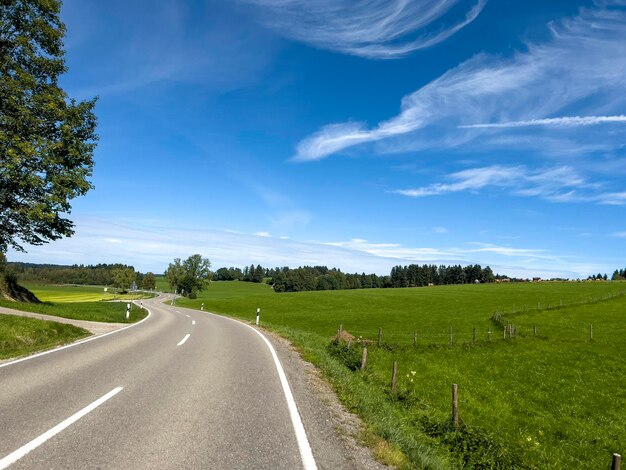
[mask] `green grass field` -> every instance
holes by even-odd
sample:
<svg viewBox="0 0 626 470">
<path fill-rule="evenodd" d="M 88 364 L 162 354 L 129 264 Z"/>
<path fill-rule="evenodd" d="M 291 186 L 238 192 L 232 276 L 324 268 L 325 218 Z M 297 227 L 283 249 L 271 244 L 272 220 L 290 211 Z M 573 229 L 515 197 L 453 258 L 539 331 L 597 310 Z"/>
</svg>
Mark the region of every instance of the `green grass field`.
<svg viewBox="0 0 626 470">
<path fill-rule="evenodd" d="M 38 304 L 6 301 L 0 299 L 0 307 L 4 307 L 24 311 L 37 313 L 72 319 L 102 322 L 127 323 L 132 323 L 142 319 L 148 314 L 146 312 L 135 305 L 131 305 L 131 311 L 129 320 L 126 320 L 126 302 L 120 302 L 46 302 Z"/>
<path fill-rule="evenodd" d="M 157 291 L 162 292 L 171 292 L 171 290 L 168 282 L 164 275 L 155 275 L 156 287 Z"/>
<path fill-rule="evenodd" d="M 16 302 L 0 299 L 0 307 L 72 319 L 102 322 L 131 323 L 144 319 L 148 313 L 135 305 L 131 305 L 130 319 L 126 319 L 127 302 L 117 302 L 103 301 L 103 289 L 98 287 L 71 286 L 26 285 L 42 302 L 38 304 L 32 303 Z M 47 349 L 73 341 L 89 334 L 86 330 L 69 325 L 3 314 L 0 317 L 0 359 L 19 356 Z"/>
<path fill-rule="evenodd" d="M 68 343 L 89 335 L 86 330 L 70 325 L 10 315 L 0 315 L 0 359 L 16 357 Z"/>
<path fill-rule="evenodd" d="M 146 316 L 146 312 L 133 304 L 131 304 L 131 311 L 130 318 L 126 320 L 126 306 L 131 297 L 130 293 L 122 298 L 127 297 L 127 301 L 121 302 L 103 301 L 103 299 L 112 300 L 113 295 L 103 297 L 103 288 L 87 286 L 65 286 L 28 284 L 24 285 L 41 300 L 41 304 L 14 302 L 0 299 L 0 306 L 13 309 L 49 315 L 80 320 L 104 322 L 131 323 L 140 320 Z M 135 293 L 134 298 L 138 298 Z"/>
<path fill-rule="evenodd" d="M 257 308 L 261 308 L 261 324 L 291 339 L 328 377 L 347 406 L 362 416 L 370 429 L 404 452 L 406 468 L 610 468 L 612 452 L 626 452 L 626 416 L 623 412 L 626 401 L 622 383 L 626 373 L 626 297 L 618 294 L 626 289 L 624 283 L 553 283 L 447 286 L 429 288 L 310 292 L 275 294 L 269 286 L 239 282 L 220 282 L 211 284 L 196 300 L 179 299 L 179 304 L 197 308 L 204 302 L 205 309 L 254 321 Z M 451 384 L 459 384 L 461 432 L 455 433 L 451 426 Z M 491 318 L 496 311 L 516 326 L 516 337 L 503 339 L 503 328 Z M 344 330 L 356 337 L 349 350 L 345 342 L 333 347 L 331 339 L 341 324 Z M 399 373 L 396 393 L 390 393 L 391 366 L 397 360 Z M 363 344 L 368 346 L 368 365 L 366 371 L 358 371 Z M 382 345 L 377 347 L 378 328 L 382 328 Z M 590 337 L 589 325 L 593 323 L 593 341 Z M 450 347 L 450 325 L 453 331 L 453 343 Z"/>
<path fill-rule="evenodd" d="M 153 294 L 127 293 L 114 295 L 113 288 L 109 287 L 106 293 L 103 287 L 93 286 L 67 285 L 48 285 L 25 283 L 23 285 L 37 296 L 43 302 L 58 302 L 62 303 L 73 302 L 88 302 L 111 301 L 115 299 L 120 300 L 125 300 L 138 299 L 140 296 L 144 298 L 153 297 Z"/>
</svg>

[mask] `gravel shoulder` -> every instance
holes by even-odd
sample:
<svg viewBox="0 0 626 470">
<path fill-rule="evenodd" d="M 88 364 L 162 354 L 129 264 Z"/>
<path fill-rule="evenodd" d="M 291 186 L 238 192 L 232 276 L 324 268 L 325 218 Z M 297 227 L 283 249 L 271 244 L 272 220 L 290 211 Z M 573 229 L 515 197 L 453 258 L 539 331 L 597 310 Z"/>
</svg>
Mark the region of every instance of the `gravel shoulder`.
<svg viewBox="0 0 626 470">
<path fill-rule="evenodd" d="M 312 364 L 302 359 L 298 351 L 285 339 L 264 329 L 263 332 L 273 345 L 276 350 L 289 381 L 290 386 L 295 397 L 317 465 L 318 469 L 363 470 L 388 470 L 392 468 L 377 461 L 369 448 L 360 443 L 359 437 L 363 424 L 357 416 L 345 410 L 329 383 L 322 376 L 320 371 Z"/>
</svg>

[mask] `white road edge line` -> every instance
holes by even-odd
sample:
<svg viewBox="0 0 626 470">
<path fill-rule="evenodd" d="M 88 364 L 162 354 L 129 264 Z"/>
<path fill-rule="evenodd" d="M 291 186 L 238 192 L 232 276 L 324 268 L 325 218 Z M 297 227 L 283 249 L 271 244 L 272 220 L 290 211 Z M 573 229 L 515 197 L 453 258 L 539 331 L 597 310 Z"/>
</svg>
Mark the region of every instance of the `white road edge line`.
<svg viewBox="0 0 626 470">
<path fill-rule="evenodd" d="M 207 312 L 211 315 L 236 322 L 250 329 L 260 336 L 267 346 L 273 358 L 279 377 L 283 391 L 286 400 L 299 449 L 304 470 L 317 470 L 316 463 L 300 416 L 298 411 L 297 406 L 284 371 L 274 348 L 267 338 L 259 331 L 250 325 L 241 321 L 231 318 Z M 185 337 L 181 343 L 187 339 Z"/>
<path fill-rule="evenodd" d="M 188 334 L 176 345 L 179 346 L 180 346 L 184 344 L 190 336 L 190 334 Z"/>
<path fill-rule="evenodd" d="M 231 318 L 207 312 L 212 315 L 239 323 L 245 327 L 249 328 L 261 337 L 269 349 L 274 361 L 279 377 L 288 408 L 299 449 L 304 470 L 317 470 L 317 468 L 307 436 L 285 373 L 274 348 L 267 338 L 259 331 L 250 325 L 241 321 Z"/>
<path fill-rule="evenodd" d="M 95 336 L 67 345 L 58 347 L 50 350 L 35 354 L 12 361 L 6 363 L 0 364 L 0 368 L 6 367 L 15 364 L 28 360 L 59 351 L 83 344 L 92 341 L 120 332 L 129 328 L 134 327 L 142 323 L 150 318 L 151 312 L 149 309 L 144 307 L 144 309 L 148 311 L 148 316 L 140 321 L 136 323 L 130 325 L 110 332 Z"/>
<path fill-rule="evenodd" d="M 100 398 L 57 425 L 41 435 L 0 460 L 0 470 L 6 469 L 6 468 L 20 459 L 30 452 L 35 449 L 54 436 L 77 421 L 114 396 L 121 391 L 124 387 L 117 387 Z"/>
</svg>

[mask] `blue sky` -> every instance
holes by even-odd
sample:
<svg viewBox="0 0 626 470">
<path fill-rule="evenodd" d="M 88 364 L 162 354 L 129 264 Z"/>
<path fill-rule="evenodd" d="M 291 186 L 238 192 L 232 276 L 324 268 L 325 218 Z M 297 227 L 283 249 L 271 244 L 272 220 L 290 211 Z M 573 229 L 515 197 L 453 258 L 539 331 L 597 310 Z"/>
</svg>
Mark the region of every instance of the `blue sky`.
<svg viewBox="0 0 626 470">
<path fill-rule="evenodd" d="M 577 277 L 626 266 L 626 217 L 626 1 L 400 0 L 259 0 L 213 1 L 65 0 L 62 15 L 68 30 L 66 44 L 68 72 L 61 82 L 71 97 L 85 99 L 98 95 L 99 141 L 93 178 L 95 189 L 72 204 L 76 236 L 9 255 L 12 260 L 61 263 L 126 262 L 143 271 L 162 272 L 173 258 L 201 252 L 219 266 L 324 264 L 350 271 L 387 273 L 393 265 L 413 263 L 490 264 L 497 272 L 520 276 Z"/>
</svg>

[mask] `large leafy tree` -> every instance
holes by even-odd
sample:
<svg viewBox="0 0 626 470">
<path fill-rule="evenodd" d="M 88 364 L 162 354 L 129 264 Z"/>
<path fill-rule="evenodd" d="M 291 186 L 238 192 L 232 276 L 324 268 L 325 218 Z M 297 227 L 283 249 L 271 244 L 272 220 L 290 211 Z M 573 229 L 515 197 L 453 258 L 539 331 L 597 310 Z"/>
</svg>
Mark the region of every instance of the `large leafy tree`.
<svg viewBox="0 0 626 470">
<path fill-rule="evenodd" d="M 0 252 L 6 252 L 9 247 L 24 251 L 22 243 L 38 245 L 73 234 L 73 223 L 65 217 L 71 212 L 70 200 L 87 192 L 92 186 L 88 179 L 92 173 L 96 134 L 96 118 L 93 112 L 96 99 L 78 102 L 70 98 L 58 83 L 59 76 L 66 71 L 63 46 L 65 28 L 59 17 L 61 5 L 60 0 L 0 0 Z"/>
<path fill-rule="evenodd" d="M 165 274 L 171 287 L 177 291 L 184 292 L 185 295 L 192 296 L 205 288 L 210 279 L 212 274 L 210 270 L 211 264 L 208 258 L 203 258 L 200 254 L 195 254 L 181 262 L 180 258 L 176 258 L 173 263 L 169 264 L 168 269 Z"/>
<path fill-rule="evenodd" d="M 142 283 L 142 287 L 147 290 L 151 290 L 156 288 L 156 279 L 153 273 L 152 272 L 148 272 L 143 278 Z"/>
<path fill-rule="evenodd" d="M 114 286 L 126 291 L 128 290 L 136 279 L 136 273 L 132 267 L 124 267 L 120 268 L 117 268 L 112 271 L 113 282 Z"/>
</svg>

